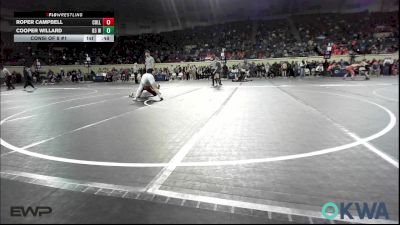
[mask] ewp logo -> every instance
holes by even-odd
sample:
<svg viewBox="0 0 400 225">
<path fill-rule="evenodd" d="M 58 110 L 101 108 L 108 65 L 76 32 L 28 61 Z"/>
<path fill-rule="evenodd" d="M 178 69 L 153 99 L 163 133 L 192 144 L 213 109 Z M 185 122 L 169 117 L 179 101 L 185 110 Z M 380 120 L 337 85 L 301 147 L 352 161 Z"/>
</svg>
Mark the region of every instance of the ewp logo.
<svg viewBox="0 0 400 225">
<path fill-rule="evenodd" d="M 25 207 L 27 208 L 20 206 L 13 206 L 12 208 L 11 206 L 10 216 L 13 217 L 26 217 L 30 214 L 35 217 L 38 216 L 40 217 L 45 214 L 49 214 L 52 213 L 52 208 L 50 207 L 45 206 L 33 207 Z"/>
<path fill-rule="evenodd" d="M 354 205 L 356 211 L 360 219 L 364 219 L 365 217 L 369 219 L 378 219 L 383 218 L 389 221 L 389 216 L 384 202 L 374 202 L 371 206 L 366 203 L 365 202 L 361 204 L 357 202 L 353 203 L 354 202 L 344 203 L 340 203 L 340 209 L 336 204 L 332 202 L 327 202 L 329 203 L 324 204 L 322 208 L 322 213 L 323 217 L 329 220 L 334 220 L 340 213 L 340 219 L 344 219 L 346 215 L 350 219 L 354 219 L 350 211 L 351 207 Z"/>
</svg>

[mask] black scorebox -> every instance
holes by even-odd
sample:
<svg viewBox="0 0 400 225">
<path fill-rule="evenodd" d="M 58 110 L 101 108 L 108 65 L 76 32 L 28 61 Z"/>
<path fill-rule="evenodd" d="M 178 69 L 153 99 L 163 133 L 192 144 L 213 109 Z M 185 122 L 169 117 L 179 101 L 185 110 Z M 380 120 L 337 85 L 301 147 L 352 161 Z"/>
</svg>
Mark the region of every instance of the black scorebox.
<svg viewBox="0 0 400 225">
<path fill-rule="evenodd" d="M 114 42 L 114 29 L 115 25 L 114 14 L 113 12 L 85 11 L 81 12 L 56 12 L 36 11 L 34 12 L 14 12 L 14 42 Z"/>
</svg>

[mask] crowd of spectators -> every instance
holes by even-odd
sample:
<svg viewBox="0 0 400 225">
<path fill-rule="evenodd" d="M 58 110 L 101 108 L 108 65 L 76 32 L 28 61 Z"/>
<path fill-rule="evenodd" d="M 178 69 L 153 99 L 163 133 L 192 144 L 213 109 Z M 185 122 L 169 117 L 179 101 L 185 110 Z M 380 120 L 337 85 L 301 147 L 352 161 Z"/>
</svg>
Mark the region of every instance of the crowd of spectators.
<svg viewBox="0 0 400 225">
<path fill-rule="evenodd" d="M 117 38 L 115 43 L 105 43 L 101 44 L 95 43 L 39 43 L 35 49 L 28 43 L 14 44 L 18 47 L 3 47 L 2 61 L 9 65 L 24 65 L 38 58 L 46 65 L 57 65 L 86 64 L 86 53 L 91 57 L 91 64 L 101 65 L 106 64 L 121 64 L 144 63 L 143 51 L 150 48 L 156 63 L 167 62 L 182 62 L 203 61 L 215 56 L 219 56 L 223 50 L 226 59 L 256 59 L 323 55 L 328 43 L 333 43 L 333 55 L 344 55 L 353 53 L 364 54 L 392 53 L 398 51 L 398 12 L 386 13 L 374 13 L 364 12 L 349 14 L 325 14 L 292 16 L 286 19 L 268 20 L 252 20 L 198 27 L 155 34 L 144 34 L 132 36 L 121 36 Z"/>
<path fill-rule="evenodd" d="M 223 63 L 222 72 L 222 78 L 235 79 L 241 75 L 251 78 L 299 77 L 314 76 L 323 76 L 327 77 L 342 76 L 346 73 L 346 66 L 356 63 L 360 64 L 364 63 L 363 69 L 371 75 L 381 76 L 382 75 L 394 75 L 398 74 L 399 60 L 395 60 L 387 58 L 383 60 L 365 60 L 352 62 L 343 60 L 337 61 L 332 60 L 316 61 L 315 60 L 309 61 L 304 60 L 300 61 L 283 61 L 271 63 L 261 63 L 242 61 L 241 63 L 228 66 Z M 134 69 L 134 68 L 105 68 L 100 68 L 96 71 L 91 70 L 89 74 L 84 74 L 81 70 L 77 69 L 66 71 L 63 69 L 56 73 L 51 70 L 45 71 L 33 68 L 33 83 L 52 84 L 69 82 L 73 82 L 77 83 L 85 81 L 95 81 L 96 77 L 103 76 L 102 81 L 109 82 L 121 82 L 138 81 L 145 72 L 143 68 Z M 191 80 L 210 79 L 212 72 L 210 65 L 206 66 L 187 65 L 168 66 L 161 68 L 156 68 L 153 72 L 157 80 L 163 80 L 167 81 L 176 80 Z M 23 83 L 23 76 L 15 71 L 10 71 L 12 83 Z M 2 81 L 6 78 L 2 76 Z"/>
<path fill-rule="evenodd" d="M 273 78 L 278 76 L 283 77 L 294 77 L 317 76 L 326 76 L 330 77 L 337 76 L 342 76 L 346 71 L 346 67 L 350 65 L 364 65 L 362 66 L 357 66 L 356 70 L 361 69 L 367 71 L 369 74 L 378 76 L 398 74 L 399 61 L 388 58 L 384 60 L 364 60 L 351 62 L 343 60 L 338 61 L 332 60 L 334 61 L 314 61 L 316 60 L 308 61 L 304 60 L 296 62 L 292 61 L 291 62 L 287 61 L 276 62 L 272 64 L 259 64 L 251 63 L 248 72 L 249 77 L 260 77 Z"/>
<path fill-rule="evenodd" d="M 364 13 L 342 14 L 303 15 L 294 17 L 295 24 L 298 29 L 302 42 L 308 47 L 317 47 L 317 52 L 321 52 L 327 47 L 328 43 L 333 43 L 333 54 L 338 55 L 345 55 L 352 51 L 361 54 L 368 54 L 389 53 L 398 51 L 398 40 L 399 36 L 398 29 L 398 12 L 394 13 Z"/>
</svg>

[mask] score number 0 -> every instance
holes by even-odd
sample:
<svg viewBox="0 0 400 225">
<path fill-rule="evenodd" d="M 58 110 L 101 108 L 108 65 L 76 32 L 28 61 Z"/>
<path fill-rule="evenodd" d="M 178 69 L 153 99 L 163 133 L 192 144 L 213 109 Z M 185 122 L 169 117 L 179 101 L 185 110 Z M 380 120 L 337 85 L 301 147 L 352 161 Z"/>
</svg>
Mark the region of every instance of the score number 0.
<svg viewBox="0 0 400 225">
<path fill-rule="evenodd" d="M 114 32 L 114 18 L 103 18 L 103 33 L 106 34 L 113 34 Z"/>
<path fill-rule="evenodd" d="M 114 26 L 114 18 L 103 18 L 103 26 Z"/>
</svg>

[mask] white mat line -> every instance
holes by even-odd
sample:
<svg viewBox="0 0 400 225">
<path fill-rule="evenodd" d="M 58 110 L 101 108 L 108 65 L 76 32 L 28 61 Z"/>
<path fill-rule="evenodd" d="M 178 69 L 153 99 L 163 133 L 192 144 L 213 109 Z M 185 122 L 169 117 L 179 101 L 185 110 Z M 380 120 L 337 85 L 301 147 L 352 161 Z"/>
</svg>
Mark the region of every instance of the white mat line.
<svg viewBox="0 0 400 225">
<path fill-rule="evenodd" d="M 180 149 L 169 162 L 167 167 L 163 168 L 155 178 L 151 181 L 147 187 L 148 192 L 151 193 L 158 190 L 173 172 L 176 169 L 177 165 L 181 163 L 185 157 L 202 136 L 204 135 L 207 130 L 207 124 L 212 124 L 213 120 L 219 113 L 225 105 L 231 98 L 235 93 L 237 89 L 236 87 L 231 93 L 222 103 L 215 112 L 211 114 L 211 115 L 206 122 L 197 132 L 193 134 L 190 138 Z"/>
<path fill-rule="evenodd" d="M 64 110 L 69 110 L 71 109 L 83 107 L 96 104 L 103 102 L 115 100 L 122 98 L 125 98 L 125 95 L 124 97 L 120 97 L 116 98 L 108 99 L 96 102 L 94 102 L 86 104 L 78 105 L 63 109 Z M 30 116 L 20 117 L 13 119 L 8 120 L 5 122 L 11 122 L 29 118 L 39 116 L 37 115 L 32 115 Z M 105 95 L 101 95 L 97 96 L 100 97 L 112 95 L 119 95 L 117 94 L 106 94 Z M 43 113 L 39 115 L 42 116 L 50 113 Z M 119 94 L 121 94 L 120 92 Z"/>
<path fill-rule="evenodd" d="M 60 99 L 76 97 L 81 96 L 87 95 L 94 94 L 98 93 L 98 90 L 94 90 L 91 92 L 82 94 L 78 94 L 70 96 L 58 97 L 48 97 L 40 98 L 40 96 L 35 96 L 38 97 L 38 100 L 45 100 Z M 8 101 L 4 101 L 0 103 L 13 103 L 24 102 L 28 102 L 32 100 L 33 99 L 28 99 L 26 100 L 20 100 Z M 86 90 L 86 89 L 79 89 L 81 90 Z M 87 90 L 91 90 L 92 89 L 88 89 Z M 25 96 L 20 96 L 23 97 Z M 80 88 L 76 88 L 78 89 Z"/>
<path fill-rule="evenodd" d="M 331 123 L 340 130 L 347 135 L 352 138 L 356 141 L 360 141 L 363 146 L 364 146 L 372 152 L 376 154 L 389 163 L 398 169 L 399 167 L 399 163 L 372 145 L 367 141 L 366 141 L 361 138 L 356 134 L 352 132 L 342 125 L 338 123 L 317 109 L 302 100 L 299 99 L 284 91 L 281 92 L 285 93 L 290 96 L 296 101 L 305 106 Z M 337 95 L 340 96 L 342 95 Z"/>
<path fill-rule="evenodd" d="M 380 157 L 391 164 L 395 167 L 399 169 L 399 162 L 398 162 L 390 157 L 390 156 L 386 154 L 380 150 L 378 149 L 370 143 L 362 140 L 360 137 L 353 133 L 348 134 L 353 138 L 358 141 L 362 141 L 362 143 L 366 148 Z"/>
<path fill-rule="evenodd" d="M 37 115 L 33 115 L 29 116 L 21 117 L 9 120 L 6 122 L 10 122 L 20 120 L 31 118 L 36 116 Z"/>
<path fill-rule="evenodd" d="M 0 157 L 6 156 L 10 154 L 12 154 L 17 151 L 13 150 L 11 150 L 11 151 L 1 154 Z"/>
<path fill-rule="evenodd" d="M 130 113 L 132 113 L 138 110 L 144 109 L 147 107 L 140 107 L 142 108 L 137 108 L 133 110 L 119 114 L 115 116 L 110 117 L 103 120 L 92 123 L 78 128 L 67 132 L 65 132 L 56 136 L 30 144 L 21 148 L 21 150 L 25 150 L 38 145 L 42 144 L 60 137 L 69 134 L 71 134 L 78 131 L 97 125 L 113 119 L 115 119 L 126 115 Z M 0 157 L 1 157 L 18 152 L 14 150 L 13 151 L 1 154 Z M 3 123 L 8 120 L 7 119 L 6 117 L 6 119 L 2 120 Z M 127 96 L 122 96 L 124 97 L 119 97 L 122 98 L 127 98 Z M 117 95 L 115 94 L 106 94 L 109 95 Z M 7 118 L 11 118 L 13 116 L 11 116 Z M 3 144 L 3 139 L 2 142 Z"/>
<path fill-rule="evenodd" d="M 49 185 L 59 183 L 73 185 L 80 185 L 102 189 L 108 189 L 121 191 L 142 192 L 144 191 L 144 188 L 126 186 L 122 185 L 109 184 L 105 183 L 89 182 L 81 180 L 71 179 L 64 178 L 60 177 L 44 175 L 33 173 L 24 172 L 16 171 L 11 171 L 7 170 L 5 171 L 1 171 L 0 174 L 8 175 L 12 175 L 18 177 L 30 178 L 35 180 L 35 181 L 39 180 L 48 182 Z M 44 184 L 36 184 L 38 185 L 47 186 Z M 60 189 L 66 189 L 64 188 L 60 187 L 62 188 Z"/>
<path fill-rule="evenodd" d="M 243 208 L 262 211 L 271 212 L 283 214 L 292 215 L 325 219 L 322 215 L 322 211 L 315 211 L 298 209 L 285 207 L 275 206 L 263 204 L 253 203 L 241 201 L 231 200 L 219 198 L 204 196 L 183 193 L 161 190 L 157 190 L 151 193 L 172 198 L 182 199 L 207 203 L 229 206 L 234 207 Z M 398 221 L 375 219 L 367 220 L 369 219 L 360 219 L 356 216 L 353 215 L 354 219 L 334 219 L 336 220 L 359 223 L 372 224 L 384 224 L 388 223 L 393 224 L 398 224 Z"/>
<path fill-rule="evenodd" d="M 382 95 L 377 92 L 377 90 L 378 90 L 380 89 L 377 89 L 373 90 L 373 95 L 374 95 L 380 98 L 391 101 L 398 102 L 400 101 L 397 99 L 387 97 Z"/>
</svg>

